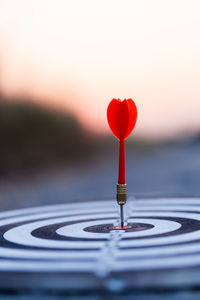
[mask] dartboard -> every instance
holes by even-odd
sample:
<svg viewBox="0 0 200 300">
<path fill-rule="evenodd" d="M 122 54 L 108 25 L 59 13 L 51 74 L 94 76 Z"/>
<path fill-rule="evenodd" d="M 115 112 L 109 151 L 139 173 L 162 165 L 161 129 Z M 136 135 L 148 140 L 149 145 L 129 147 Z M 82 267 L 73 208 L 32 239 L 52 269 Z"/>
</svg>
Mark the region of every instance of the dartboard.
<svg viewBox="0 0 200 300">
<path fill-rule="evenodd" d="M 73 202 L 65 204 L 38 207 L 2 212 L 0 214 L 0 286 L 33 285 L 45 287 L 86 288 L 98 288 L 102 283 L 112 289 L 113 282 L 117 282 L 117 287 L 125 288 L 188 285 L 200 285 L 200 198 L 143 198 L 137 199 L 131 196 L 125 206 L 125 229 L 119 229 L 119 207 L 115 200 L 102 200 L 90 202 Z"/>
</svg>

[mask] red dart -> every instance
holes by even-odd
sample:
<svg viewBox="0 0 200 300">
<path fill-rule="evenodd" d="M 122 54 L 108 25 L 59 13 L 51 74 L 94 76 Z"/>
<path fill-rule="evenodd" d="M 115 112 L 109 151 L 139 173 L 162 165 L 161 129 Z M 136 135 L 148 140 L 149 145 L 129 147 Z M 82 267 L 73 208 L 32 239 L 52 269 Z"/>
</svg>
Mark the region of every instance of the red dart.
<svg viewBox="0 0 200 300">
<path fill-rule="evenodd" d="M 119 155 L 119 168 L 118 179 L 117 200 L 121 207 L 121 222 L 123 225 L 123 213 L 122 206 L 126 201 L 126 195 L 125 172 L 125 150 L 124 141 L 130 134 L 134 128 L 136 123 L 137 117 L 137 107 L 132 99 L 125 99 L 122 101 L 119 99 L 113 99 L 109 104 L 107 110 L 107 117 L 108 123 L 112 132 L 120 142 Z"/>
<path fill-rule="evenodd" d="M 111 130 L 120 142 L 119 161 L 119 172 L 118 183 L 121 184 L 125 184 L 125 160 L 124 143 L 125 139 L 129 136 L 133 129 L 136 123 L 137 117 L 137 109 L 135 104 L 133 100 L 131 99 L 121 101 L 120 99 L 114 99 L 109 103 L 107 111 L 107 119 Z"/>
</svg>

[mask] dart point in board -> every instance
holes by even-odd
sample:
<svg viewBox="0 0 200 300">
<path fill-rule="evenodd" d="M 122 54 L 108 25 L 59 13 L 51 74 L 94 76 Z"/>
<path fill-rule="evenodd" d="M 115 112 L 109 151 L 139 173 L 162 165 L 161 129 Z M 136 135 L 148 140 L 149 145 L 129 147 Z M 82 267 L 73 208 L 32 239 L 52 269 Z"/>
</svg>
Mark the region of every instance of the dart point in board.
<svg viewBox="0 0 200 300">
<path fill-rule="evenodd" d="M 117 196 L 117 201 L 120 206 L 120 214 L 121 224 L 120 228 L 123 229 L 124 225 L 124 221 L 123 206 L 126 202 L 127 196 L 127 186 L 125 182 L 125 142 L 126 138 L 130 135 L 135 126 L 137 118 L 137 109 L 136 105 L 132 99 L 126 99 L 122 100 L 113 98 L 109 104 L 107 110 L 107 118 L 109 126 L 111 130 L 114 135 L 119 141 L 119 164 L 118 173 Z"/>
</svg>

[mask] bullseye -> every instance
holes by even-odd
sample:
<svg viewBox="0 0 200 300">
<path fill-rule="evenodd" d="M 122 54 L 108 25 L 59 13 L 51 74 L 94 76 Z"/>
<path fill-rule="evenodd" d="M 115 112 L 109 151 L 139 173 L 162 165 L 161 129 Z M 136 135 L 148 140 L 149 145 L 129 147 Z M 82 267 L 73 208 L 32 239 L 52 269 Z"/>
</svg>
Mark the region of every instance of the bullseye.
<svg viewBox="0 0 200 300">
<path fill-rule="evenodd" d="M 137 223 L 130 223 L 129 225 L 121 226 L 113 226 L 113 224 L 104 224 L 96 225 L 84 228 L 83 230 L 87 232 L 104 233 L 108 233 L 112 231 L 113 230 L 123 230 L 126 232 L 142 231 L 145 230 L 153 228 L 154 226 L 149 224 Z"/>
<path fill-rule="evenodd" d="M 117 230 L 119 230 L 117 229 L 123 230 L 132 228 L 132 226 L 130 225 L 126 225 L 122 226 L 116 226 L 112 228 Z"/>
</svg>

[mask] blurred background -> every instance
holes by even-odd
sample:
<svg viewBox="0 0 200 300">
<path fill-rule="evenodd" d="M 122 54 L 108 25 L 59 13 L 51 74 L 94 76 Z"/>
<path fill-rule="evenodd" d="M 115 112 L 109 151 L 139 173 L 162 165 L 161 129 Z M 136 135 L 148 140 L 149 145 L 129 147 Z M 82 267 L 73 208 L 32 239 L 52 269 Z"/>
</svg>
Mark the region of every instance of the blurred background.
<svg viewBox="0 0 200 300">
<path fill-rule="evenodd" d="M 106 118 L 107 105 L 112 98 L 133 98 L 138 108 L 138 120 L 134 131 L 126 143 L 126 174 L 129 192 L 136 194 L 160 194 L 164 195 L 179 194 L 183 195 L 200 194 L 200 82 L 200 2 L 196 0 L 128 0 L 124 1 L 114 0 L 33 0 L 0 0 L 0 210 L 39 205 L 61 203 L 74 200 L 100 199 L 108 196 L 114 198 L 117 179 L 118 157 L 118 143 L 110 133 Z"/>
</svg>

